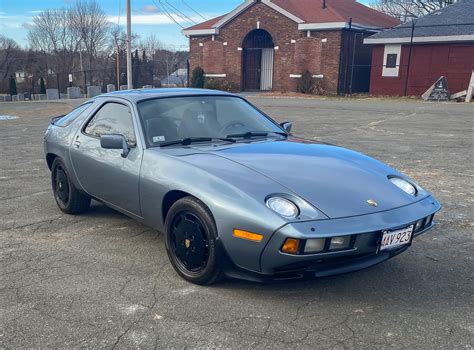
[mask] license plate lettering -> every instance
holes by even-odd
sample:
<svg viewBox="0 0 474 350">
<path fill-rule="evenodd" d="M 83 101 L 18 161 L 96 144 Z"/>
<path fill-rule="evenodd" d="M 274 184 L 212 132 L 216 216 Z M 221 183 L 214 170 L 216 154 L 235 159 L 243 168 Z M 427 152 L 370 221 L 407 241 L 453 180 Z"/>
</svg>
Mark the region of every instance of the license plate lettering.
<svg viewBox="0 0 474 350">
<path fill-rule="evenodd" d="M 384 231 L 382 236 L 381 244 L 380 251 L 394 249 L 410 243 L 412 237 L 413 231 L 414 226 L 412 225 L 407 228 L 399 230 L 393 231 Z"/>
</svg>

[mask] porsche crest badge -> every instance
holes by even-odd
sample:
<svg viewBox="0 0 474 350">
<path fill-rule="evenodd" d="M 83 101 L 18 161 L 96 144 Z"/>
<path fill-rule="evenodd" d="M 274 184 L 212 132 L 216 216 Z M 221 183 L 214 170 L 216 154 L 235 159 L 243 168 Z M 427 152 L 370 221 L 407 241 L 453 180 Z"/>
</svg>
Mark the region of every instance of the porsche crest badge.
<svg viewBox="0 0 474 350">
<path fill-rule="evenodd" d="M 371 199 L 367 200 L 367 202 L 370 206 L 377 207 L 378 207 L 378 203 L 374 200 Z"/>
</svg>

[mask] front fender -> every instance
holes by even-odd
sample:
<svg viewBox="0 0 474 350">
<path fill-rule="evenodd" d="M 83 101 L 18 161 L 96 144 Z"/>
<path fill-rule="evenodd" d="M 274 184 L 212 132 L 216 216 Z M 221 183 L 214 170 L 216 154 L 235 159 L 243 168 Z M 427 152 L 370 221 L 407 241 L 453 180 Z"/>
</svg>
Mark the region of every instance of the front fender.
<svg viewBox="0 0 474 350">
<path fill-rule="evenodd" d="M 162 217 L 162 205 L 164 197 L 169 191 L 176 190 L 185 192 L 199 199 L 206 204 L 214 216 L 220 241 L 234 264 L 245 269 L 256 271 L 260 270 L 259 257 L 272 234 L 280 227 L 286 224 L 285 220 L 266 207 L 265 200 L 267 194 L 285 192 L 284 188 L 278 184 L 259 174 L 231 161 L 207 154 L 195 154 L 187 156 L 170 156 L 165 153 L 146 150 L 144 156 L 141 172 L 140 187 L 140 197 L 143 217 L 146 223 L 164 233 L 164 224 L 165 218 Z M 233 237 L 233 232 L 235 228 L 261 234 L 265 237 L 260 243 L 248 241 Z M 238 186 L 245 183 L 245 187 Z"/>
</svg>

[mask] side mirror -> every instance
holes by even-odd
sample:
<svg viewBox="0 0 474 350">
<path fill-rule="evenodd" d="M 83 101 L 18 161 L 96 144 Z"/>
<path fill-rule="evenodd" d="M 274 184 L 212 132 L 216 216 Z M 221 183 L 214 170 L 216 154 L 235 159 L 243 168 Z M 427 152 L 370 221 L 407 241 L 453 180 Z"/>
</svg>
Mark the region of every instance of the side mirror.
<svg viewBox="0 0 474 350">
<path fill-rule="evenodd" d="M 59 116 L 53 117 L 51 120 L 51 124 L 54 124 L 58 121 L 64 117 L 65 117 L 65 115 L 61 115 Z"/>
<path fill-rule="evenodd" d="M 281 123 L 280 122 L 280 126 L 288 133 L 292 133 L 291 132 L 293 125 L 291 122 L 286 121 Z"/>
<path fill-rule="evenodd" d="M 102 135 L 100 138 L 101 147 L 105 149 L 108 149 L 123 150 L 121 156 L 126 159 L 130 151 L 129 147 L 126 140 L 125 136 L 116 134 L 110 134 L 108 135 Z"/>
</svg>

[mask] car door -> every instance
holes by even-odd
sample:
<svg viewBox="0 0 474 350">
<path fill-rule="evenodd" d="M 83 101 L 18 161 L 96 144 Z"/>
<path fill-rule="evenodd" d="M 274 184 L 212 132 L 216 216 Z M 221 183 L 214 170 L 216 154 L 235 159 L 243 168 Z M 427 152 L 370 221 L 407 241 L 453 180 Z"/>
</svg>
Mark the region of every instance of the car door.
<svg viewBox="0 0 474 350">
<path fill-rule="evenodd" d="M 102 105 L 77 133 L 74 138 L 70 154 L 76 177 L 85 191 L 94 197 L 140 217 L 139 186 L 139 175 L 143 153 L 141 146 L 136 139 L 138 123 L 134 125 L 132 107 L 125 102 L 108 101 Z M 101 148 L 100 136 L 106 134 L 117 134 L 124 135 L 130 148 L 130 152 L 126 158 L 122 158 L 122 150 L 113 150 Z"/>
</svg>

